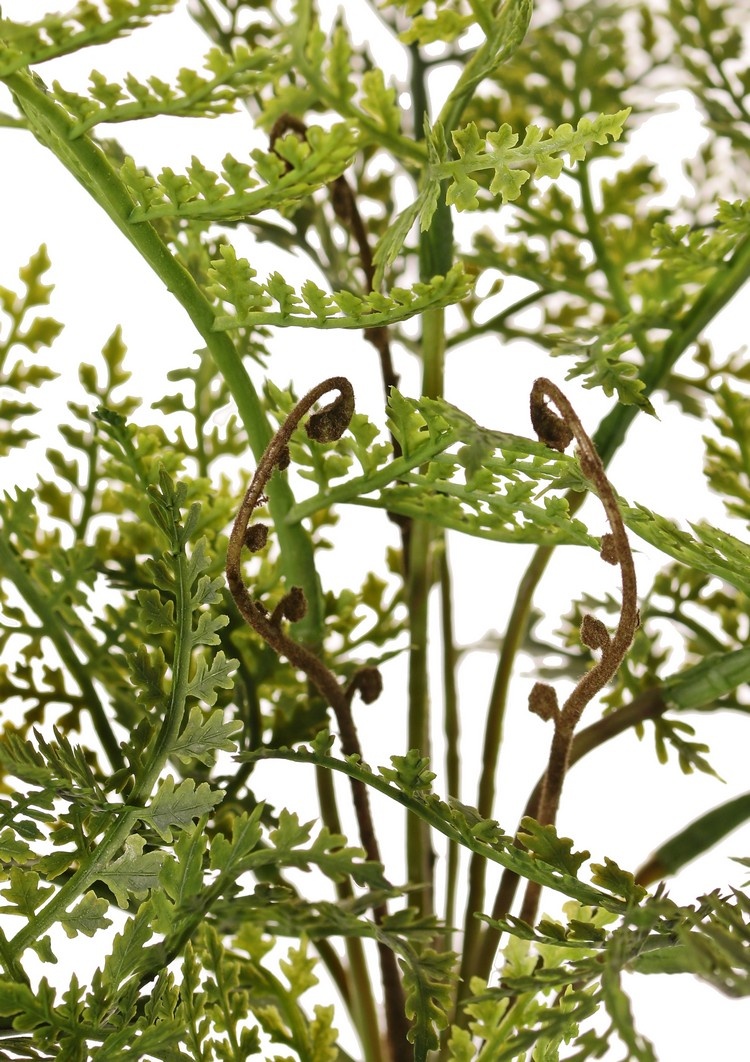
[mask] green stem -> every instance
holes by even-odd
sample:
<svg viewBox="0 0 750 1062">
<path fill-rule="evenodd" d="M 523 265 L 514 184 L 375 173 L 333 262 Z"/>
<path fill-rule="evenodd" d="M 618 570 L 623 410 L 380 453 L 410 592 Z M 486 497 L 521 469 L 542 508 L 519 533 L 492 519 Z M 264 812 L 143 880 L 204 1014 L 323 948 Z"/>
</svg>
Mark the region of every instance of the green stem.
<svg viewBox="0 0 750 1062">
<path fill-rule="evenodd" d="M 381 1045 L 381 1037 L 377 1009 L 372 990 L 372 985 L 362 941 L 355 937 L 345 937 L 345 944 L 349 968 L 344 998 L 358 1034 L 366 1062 L 384 1062 Z M 332 773 L 322 768 L 316 767 L 316 779 L 322 822 L 334 834 L 343 834 L 337 806 Z M 335 883 L 337 896 L 341 900 L 350 898 L 354 895 L 349 878 Z"/>
<path fill-rule="evenodd" d="M 606 277 L 610 293 L 620 314 L 624 316 L 633 311 L 626 289 L 623 276 L 610 256 L 600 223 L 600 217 L 594 205 L 589 174 L 589 159 L 581 161 L 576 171 L 581 193 L 582 207 L 586 223 L 588 237 L 593 249 L 597 264 Z M 654 357 L 654 350 L 643 329 L 634 329 L 633 336 L 646 364 Z"/>
<path fill-rule="evenodd" d="M 535 592 L 552 552 L 552 546 L 543 546 L 536 550 L 519 586 L 504 637 L 488 708 L 481 759 L 482 766 L 476 807 L 483 818 L 491 817 L 495 801 L 497 768 L 508 701 L 508 693 L 516 655 L 525 635 Z M 470 980 L 476 969 L 476 955 L 481 927 L 473 912 L 481 911 L 484 906 L 486 863 L 474 853 L 471 859 L 469 870 L 469 887 L 464 926 L 464 943 L 461 962 L 459 1000 L 468 994 Z"/>
<path fill-rule="evenodd" d="M 5 577 L 11 580 L 19 593 L 40 620 L 45 636 L 50 639 L 62 661 L 79 686 L 92 720 L 94 728 L 112 766 L 117 770 L 124 765 L 123 755 L 95 686 L 92 681 L 86 663 L 80 659 L 70 641 L 71 631 L 65 624 L 60 614 L 41 593 L 37 584 L 6 537 L 2 535 L 0 539 L 0 569 Z"/>
<path fill-rule="evenodd" d="M 415 520 L 412 525 L 410 540 L 410 554 L 406 589 L 408 613 L 410 618 L 408 749 L 419 749 L 422 754 L 429 757 L 431 748 L 428 661 L 429 630 L 428 615 L 429 596 L 433 581 L 434 552 L 441 534 L 425 520 Z M 431 912 L 433 903 L 433 856 L 429 830 L 425 823 L 409 816 L 407 820 L 407 867 L 410 883 L 424 886 L 418 894 L 420 909 L 424 915 Z M 422 347 L 423 373 L 422 394 L 430 398 L 441 397 L 444 387 L 445 326 L 443 309 L 435 309 L 425 313 L 423 318 Z M 430 268 L 438 255 L 446 255 L 445 245 L 422 253 L 422 261 Z M 426 235 L 426 243 L 435 238 L 432 230 Z"/>
<path fill-rule="evenodd" d="M 750 236 L 745 236 L 739 243 L 733 255 L 707 284 L 692 306 L 677 323 L 658 355 L 646 361 L 640 374 L 644 386 L 644 396 L 648 396 L 662 384 L 681 355 L 700 335 L 704 329 L 750 279 Z M 593 440 L 605 467 L 622 444 L 631 423 L 640 410 L 639 406 L 617 403 L 612 410 L 601 422 Z"/>
<path fill-rule="evenodd" d="M 21 71 L 4 78 L 35 134 L 74 175 L 138 251 L 186 311 L 210 352 L 234 399 L 255 459 L 260 459 L 272 434 L 257 393 L 235 346 L 226 334 L 215 330 L 214 308 L 200 288 L 148 222 L 131 223 L 130 216 L 136 205 L 116 171 L 98 145 L 87 135 L 70 140 L 74 121 L 29 72 Z M 277 530 L 284 572 L 288 583 L 302 587 L 308 604 L 306 616 L 296 627 L 297 637 L 309 644 L 318 644 L 322 638 L 323 622 L 322 596 L 315 568 L 312 543 L 304 529 L 286 522 L 286 516 L 295 499 L 284 477 L 274 477 L 268 486 L 269 506 Z"/>
<path fill-rule="evenodd" d="M 446 743 L 445 764 L 447 793 L 460 798 L 460 755 L 459 751 L 460 731 L 458 696 L 456 677 L 457 654 L 455 644 L 453 626 L 453 605 L 452 582 L 446 540 L 440 560 L 441 617 L 443 654 L 444 729 Z M 444 944 L 446 951 L 451 949 L 452 929 L 455 918 L 460 849 L 456 843 L 449 841 L 447 857 L 444 922 L 445 927 Z"/>
<path fill-rule="evenodd" d="M 434 531 L 425 520 L 416 520 L 412 523 L 406 592 L 410 627 L 410 642 L 408 668 L 408 749 L 419 749 L 424 756 L 430 756 L 430 727 L 428 661 L 428 613 L 429 595 L 432 584 L 432 556 Z M 423 915 L 432 910 L 432 852 L 429 831 L 424 822 L 409 815 L 406 822 L 407 871 L 409 884 L 421 887 L 416 899 Z"/>
<path fill-rule="evenodd" d="M 190 584 L 185 553 L 182 548 L 175 556 L 175 585 L 177 626 L 175 634 L 175 654 L 172 666 L 172 681 L 169 702 L 162 725 L 127 804 L 121 807 L 114 822 L 79 867 L 47 903 L 36 912 L 26 925 L 10 942 L 16 954 L 20 954 L 60 919 L 77 898 L 81 896 L 113 860 L 132 831 L 167 761 L 170 750 L 184 720 L 192 646 L 192 620 Z"/>
</svg>

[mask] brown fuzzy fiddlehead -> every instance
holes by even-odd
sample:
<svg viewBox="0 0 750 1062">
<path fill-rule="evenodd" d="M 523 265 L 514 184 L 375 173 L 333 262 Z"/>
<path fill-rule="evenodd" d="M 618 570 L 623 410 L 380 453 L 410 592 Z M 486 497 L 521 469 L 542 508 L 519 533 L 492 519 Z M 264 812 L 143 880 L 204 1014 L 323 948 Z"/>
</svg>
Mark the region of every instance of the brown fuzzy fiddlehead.
<svg viewBox="0 0 750 1062">
<path fill-rule="evenodd" d="M 298 587 L 291 587 L 270 613 L 262 603 L 254 598 L 242 575 L 242 549 L 253 552 L 265 547 L 269 531 L 265 525 L 251 523 L 254 511 L 265 501 L 265 489 L 271 476 L 289 465 L 289 443 L 294 431 L 319 400 L 333 390 L 339 393 L 334 399 L 309 417 L 305 430 L 311 438 L 322 443 L 334 442 L 344 434 L 354 412 L 354 394 L 350 383 L 345 377 L 331 377 L 312 389 L 300 400 L 268 444 L 239 508 L 230 534 L 226 566 L 227 583 L 238 610 L 249 625 L 279 655 L 303 672 L 334 712 L 344 755 L 363 757 L 351 710 L 351 703 L 355 693 L 367 704 L 375 702 L 382 688 L 380 675 L 376 668 L 361 668 L 344 688 L 317 654 L 294 640 L 285 628 L 285 624 L 297 622 L 304 616 L 307 606 L 303 591 Z M 393 1062 L 410 1062 L 414 1052 L 406 1038 L 409 1025 L 405 1015 L 403 989 L 394 953 L 384 945 L 379 945 L 389 1043 Z M 351 779 L 352 797 L 362 845 L 369 860 L 382 862 L 371 813 L 366 785 L 355 779 Z M 376 920 L 380 922 L 388 912 L 384 903 L 372 909 Z"/>
<path fill-rule="evenodd" d="M 592 483 L 605 511 L 611 530 L 601 538 L 601 556 L 605 562 L 619 565 L 622 582 L 622 601 L 619 621 L 612 635 L 601 620 L 590 615 L 583 616 L 580 634 L 582 644 L 600 653 L 599 660 L 580 680 L 561 708 L 554 689 L 545 683 L 536 683 L 529 696 L 529 710 L 554 723 L 554 732 L 536 817 L 542 825 L 555 823 L 575 729 L 587 704 L 612 679 L 629 649 L 638 626 L 637 589 L 633 557 L 615 494 L 596 449 L 567 398 L 551 381 L 541 377 L 533 384 L 530 406 L 532 423 L 541 441 L 561 452 L 574 438 L 578 445 L 578 457 L 583 473 Z M 540 888 L 529 882 L 521 914 L 524 921 L 534 921 Z"/>
</svg>

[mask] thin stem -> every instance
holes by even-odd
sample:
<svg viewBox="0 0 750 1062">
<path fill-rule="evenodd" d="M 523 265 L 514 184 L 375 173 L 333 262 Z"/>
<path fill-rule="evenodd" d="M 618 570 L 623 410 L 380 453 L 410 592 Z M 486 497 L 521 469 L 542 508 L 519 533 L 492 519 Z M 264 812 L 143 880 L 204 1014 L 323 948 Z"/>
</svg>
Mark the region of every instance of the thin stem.
<svg viewBox="0 0 750 1062">
<path fill-rule="evenodd" d="M 113 768 L 118 769 L 124 765 L 123 755 L 99 695 L 92 681 L 86 662 L 80 659 L 71 641 L 71 633 L 57 610 L 50 605 L 19 555 L 5 536 L 0 536 L 0 569 L 13 583 L 26 602 L 40 620 L 45 636 L 51 641 L 65 666 L 77 682 L 94 726 L 98 738 Z"/>
<path fill-rule="evenodd" d="M 483 818 L 491 817 L 495 801 L 497 768 L 508 701 L 508 694 L 516 654 L 525 635 L 532 606 L 534 593 L 543 574 L 553 548 L 544 545 L 536 550 L 519 586 L 504 637 L 487 712 L 481 759 L 482 765 L 477 800 L 477 809 Z M 462 950 L 461 977 L 459 999 L 468 994 L 470 978 L 476 967 L 475 951 L 481 928 L 473 912 L 481 910 L 484 904 L 486 861 L 473 853 L 469 868 L 469 887 L 464 926 L 464 942 Z"/>
<path fill-rule="evenodd" d="M 642 693 L 628 705 L 588 726 L 574 736 L 569 756 L 568 771 L 589 753 L 629 729 L 649 719 L 655 719 L 664 714 L 669 706 L 663 695 L 662 687 L 656 687 Z M 510 912 L 520 880 L 519 875 L 510 868 L 503 871 L 491 913 L 492 919 L 504 920 Z M 473 972 L 480 977 L 488 979 L 501 935 L 499 931 L 486 925 L 482 931 Z M 544 773 L 538 780 L 527 801 L 522 817 L 538 817 L 538 810 L 545 779 Z"/>
<path fill-rule="evenodd" d="M 446 540 L 440 559 L 441 618 L 443 653 L 444 730 L 446 744 L 445 763 L 447 793 L 460 797 L 460 755 L 459 750 L 460 730 L 456 667 L 458 656 L 455 644 L 453 625 L 453 604 L 452 583 Z M 444 942 L 447 951 L 451 948 L 452 928 L 455 918 L 460 849 L 455 843 L 449 842 L 447 857 L 444 923 L 445 927 Z"/>
<path fill-rule="evenodd" d="M 364 690 L 354 682 L 345 690 L 317 655 L 288 636 L 282 628 L 282 620 L 298 620 L 304 613 L 305 599 L 299 588 L 293 587 L 281 600 L 270 615 L 264 606 L 252 597 L 242 575 L 241 560 L 243 548 L 258 549 L 266 542 L 267 531 L 263 526 L 250 524 L 254 510 L 259 506 L 275 469 L 287 467 L 289 441 L 294 430 L 319 399 L 332 390 L 340 392 L 337 399 L 309 418 L 307 434 L 321 442 L 332 441 L 343 434 L 354 412 L 354 397 L 350 382 L 344 377 L 333 377 L 316 386 L 301 399 L 268 444 L 237 513 L 230 535 L 227 553 L 226 574 L 230 591 L 243 618 L 279 656 L 283 656 L 296 668 L 303 671 L 334 712 L 344 755 L 362 760 L 362 751 L 351 711 L 351 697 L 357 688 L 366 700 Z M 378 947 L 384 993 L 388 1036 L 393 1062 L 411 1062 L 413 1050 L 406 1038 L 409 1025 L 405 1012 L 404 993 L 395 956 L 391 949 L 379 942 Z M 362 845 L 369 860 L 382 863 L 366 785 L 356 778 L 351 778 L 352 797 Z M 376 920 L 381 923 L 388 913 L 384 902 L 372 909 Z"/>
<path fill-rule="evenodd" d="M 622 274 L 610 256 L 601 228 L 599 215 L 594 205 L 589 174 L 589 159 L 581 161 L 575 172 L 581 191 L 582 207 L 587 227 L 587 233 L 594 252 L 597 264 L 606 277 L 610 292 L 619 312 L 624 316 L 633 311 L 625 286 Z M 654 357 L 654 350 L 643 329 L 634 329 L 633 337 L 646 363 Z"/>
<path fill-rule="evenodd" d="M 523 297 L 495 315 L 487 321 L 481 324 L 474 324 L 459 332 L 452 333 L 447 340 L 447 349 L 452 349 L 481 335 L 485 335 L 490 332 L 502 329 L 506 321 L 514 315 L 533 305 L 545 296 L 548 292 L 540 288 Z"/>
<path fill-rule="evenodd" d="M 536 818 L 543 825 L 554 824 L 568 767 L 574 730 L 587 704 L 614 676 L 630 646 L 639 622 L 636 579 L 633 557 L 615 494 L 596 450 L 568 399 L 551 381 L 540 377 L 533 385 L 531 403 L 532 422 L 541 440 L 558 450 L 564 450 L 573 436 L 578 444 L 581 469 L 593 482 L 612 531 L 602 539 L 602 556 L 605 561 L 619 565 L 622 582 L 622 602 L 619 620 L 614 634 L 610 636 L 602 622 L 590 616 L 585 616 L 581 628 L 581 639 L 588 647 L 602 651 L 600 659 L 579 681 L 560 709 L 553 688 L 543 683 L 536 683 L 529 698 L 529 709 L 555 724 L 547 769 Z M 534 921 L 540 892 L 536 884 L 529 883 L 521 913 L 523 921 Z M 559 417 L 545 404 L 549 398 L 559 411 Z"/>
<path fill-rule="evenodd" d="M 354 1025 L 358 1033 L 364 1056 L 365 1062 L 384 1062 L 381 1048 L 377 1009 L 372 989 L 363 943 L 359 938 L 346 936 L 345 944 L 349 967 L 348 971 L 340 970 L 344 983 L 338 986 L 345 998 Z M 334 834 L 342 834 L 342 830 L 331 772 L 316 766 L 316 779 L 322 822 Z M 335 882 L 336 894 L 341 901 L 353 897 L 353 890 L 349 879 Z"/>
</svg>

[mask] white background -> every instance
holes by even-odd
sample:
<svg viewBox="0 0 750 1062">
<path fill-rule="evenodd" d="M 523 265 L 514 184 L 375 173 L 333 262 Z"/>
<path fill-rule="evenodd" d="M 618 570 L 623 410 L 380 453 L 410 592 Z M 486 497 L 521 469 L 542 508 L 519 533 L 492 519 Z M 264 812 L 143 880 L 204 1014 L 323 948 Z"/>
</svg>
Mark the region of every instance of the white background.
<svg viewBox="0 0 750 1062">
<path fill-rule="evenodd" d="M 35 484 L 45 445 L 59 445 L 52 426 L 63 417 L 67 399 L 78 399 L 77 364 L 93 361 L 117 323 L 122 323 L 133 379 L 127 390 L 156 398 L 173 389 L 165 373 L 188 359 L 199 340 L 187 318 L 126 241 L 68 173 L 26 133 L 1 130 L 0 153 L 0 284 L 14 288 L 17 268 L 45 241 L 53 264 L 49 279 L 56 284 L 50 312 L 66 325 L 49 358 L 61 377 L 40 398 L 46 413 L 33 427 L 43 435 L 2 478 L 2 488 Z M 706 809 L 746 790 L 746 732 L 740 720 L 726 714 L 697 720 L 698 731 L 711 734 L 712 762 L 727 784 L 699 775 L 684 778 L 675 762 L 659 768 L 648 736 L 640 746 L 632 733 L 610 743 L 571 772 L 558 827 L 599 860 L 605 855 L 634 870 L 656 844 Z M 641 416 L 610 471 L 618 492 L 681 521 L 706 518 L 728 528 L 719 500 L 707 493 L 701 473 L 703 447 L 694 423 L 683 424 L 677 411 L 656 402 L 659 421 Z M 488 426 L 529 435 L 527 395 L 534 377 L 544 372 L 564 388 L 589 428 L 595 427 L 610 403 L 564 378 L 567 367 L 517 343 L 506 350 L 489 337 L 449 353 L 446 371 L 446 397 Z M 750 1002 L 731 1002 L 688 977 L 628 978 L 641 1031 L 653 1039 L 660 1062 L 716 1058 L 717 1027 L 732 1059 L 750 1057 L 746 1034 Z M 126 40 L 52 63 L 39 73 L 81 90 L 94 66 L 114 81 L 126 71 L 171 80 L 179 66 L 196 64 L 209 45 L 182 7 Z M 504 627 L 519 575 L 531 550 L 450 536 L 458 603 L 456 636 L 466 645 Z M 329 332 L 319 338 L 287 331 L 274 337 L 270 376 L 280 386 L 292 381 L 299 394 L 331 373 L 344 373 L 353 380 L 360 407 L 382 423 L 381 385 L 373 351 L 358 334 Z M 243 113 L 218 120 L 159 119 L 112 130 L 142 165 L 183 169 L 195 153 L 211 168 L 228 149 L 240 158 L 263 140 L 254 138 Z M 533 678 L 521 674 L 514 683 L 499 776 L 496 814 L 505 830 L 513 831 L 531 785 L 544 767 L 550 734 L 524 707 Z M 672 197 L 690 193 L 680 166 L 705 135 L 682 95 L 661 101 L 679 111 L 656 117 L 634 135 L 623 161 L 643 155 L 660 163 Z M 342 515 L 357 550 L 339 548 L 324 561 L 323 577 L 333 586 L 358 585 L 367 565 L 381 566 L 386 541 L 396 544 L 391 525 L 370 511 L 351 510 Z M 493 654 L 483 653 L 466 660 L 461 668 L 464 786 L 461 799 L 474 804 L 485 707 L 494 670 Z M 582 586 L 617 593 L 616 573 L 580 550 L 559 550 L 545 581 L 542 599 L 554 625 Z M 748 830 L 743 828 L 686 869 L 669 889 L 677 902 L 688 902 L 706 890 L 742 885 L 746 873 L 729 857 L 747 855 Z M 405 731 L 401 664 L 392 667 L 382 699 L 358 717 L 366 759 L 384 764 Z M 309 818 L 313 780 L 300 769 L 290 776 L 260 769 L 253 783 L 258 793 L 264 780 L 270 802 L 292 806 Z M 248 236 L 239 235 L 239 250 L 258 263 L 262 276 L 279 267 L 287 278 L 299 282 L 312 273 L 305 262 L 278 256 L 265 244 L 255 252 Z M 711 337 L 723 356 L 736 349 L 743 338 L 736 307 L 711 326 Z M 388 869 L 396 881 L 402 862 L 398 830 L 382 829 L 393 810 L 375 798 Z M 358 4 L 353 36 L 368 39 L 385 68 L 394 67 L 376 23 Z M 5 17 L 33 19 L 48 7 L 35 0 L 4 0 Z M 407 353 L 396 352 L 402 387 L 410 395 L 418 392 L 418 367 Z M 657 563 L 646 545 L 636 542 L 639 583 L 646 590 Z M 136 416 L 147 424 L 152 417 L 147 401 Z M 675 474 L 676 431 L 680 433 L 679 477 Z M 75 942 L 76 961 L 81 962 L 80 941 Z M 51 974 L 63 984 L 64 970 Z"/>
</svg>

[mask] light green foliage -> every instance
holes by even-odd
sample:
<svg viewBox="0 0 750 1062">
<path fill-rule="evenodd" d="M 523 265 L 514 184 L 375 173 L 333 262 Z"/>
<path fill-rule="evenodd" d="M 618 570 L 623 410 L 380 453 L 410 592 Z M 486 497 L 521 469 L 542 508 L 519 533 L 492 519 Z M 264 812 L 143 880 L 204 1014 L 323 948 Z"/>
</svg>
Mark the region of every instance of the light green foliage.
<svg viewBox="0 0 750 1062">
<path fill-rule="evenodd" d="M 6 76 L 24 67 L 74 52 L 80 49 L 113 40 L 147 24 L 154 16 L 168 12 L 174 7 L 176 0 L 104 0 L 100 5 L 87 0 L 82 0 L 66 12 L 52 13 L 36 22 L 26 23 L 0 19 L 0 76 Z"/>
<path fill-rule="evenodd" d="M 305 198 L 340 175 L 350 165 L 358 143 L 344 122 L 328 130 L 311 126 L 304 141 L 291 133 L 275 142 L 273 152 L 254 150 L 251 154 L 255 167 L 227 155 L 222 162 L 223 168 L 218 175 L 206 169 L 196 157 L 185 174 L 176 174 L 170 169 L 163 170 L 156 181 L 147 173 L 137 168 L 132 159 L 126 159 L 122 169 L 122 179 L 138 204 L 132 212 L 130 220 L 135 223 L 165 216 L 234 220 L 284 205 L 287 209 L 297 200 Z"/>
<path fill-rule="evenodd" d="M 265 284 L 255 281 L 256 272 L 246 259 L 236 259 L 232 247 L 222 247 L 222 258 L 213 263 L 209 275 L 209 292 L 221 303 L 235 307 L 234 315 L 217 313 L 216 328 L 223 331 L 243 326 L 261 326 L 265 325 L 356 329 L 385 326 L 410 318 L 430 308 L 437 308 L 459 301 L 467 295 L 471 287 L 471 280 L 458 265 L 446 275 L 433 277 L 428 283 L 417 282 L 410 288 L 394 288 L 386 295 L 374 291 L 362 297 L 345 290 L 327 293 L 312 281 L 307 281 L 298 293 L 283 281 L 278 273 L 271 274 Z"/>
<path fill-rule="evenodd" d="M 14 447 L 22 447 L 37 436 L 26 427 L 15 427 L 16 422 L 39 411 L 39 407 L 23 398 L 28 388 L 36 388 L 58 375 L 45 364 L 34 364 L 29 357 L 44 347 L 50 346 L 63 327 L 54 318 L 33 315 L 35 308 L 49 303 L 52 286 L 44 283 L 42 279 L 50 265 L 46 249 L 43 245 L 18 272 L 25 289 L 21 295 L 8 288 L 0 287 L 0 361 L 0 456 L 7 455 Z M 25 353 L 21 357 L 15 348 L 19 348 Z"/>
<path fill-rule="evenodd" d="M 559 177 L 564 165 L 563 155 L 567 155 L 570 165 L 585 160 L 589 143 L 606 144 L 608 137 L 618 140 L 629 111 L 625 110 L 610 116 L 603 115 L 592 121 L 585 118 L 580 119 L 575 129 L 569 123 L 546 132 L 533 125 L 527 127 L 523 140 L 519 145 L 519 137 L 507 123 L 482 139 L 474 122 L 451 134 L 459 158 L 452 162 L 445 158 L 444 137 L 441 129 L 437 130 L 435 144 L 437 163 L 433 169 L 435 179 L 449 179 L 446 200 L 461 210 L 476 208 L 479 184 L 471 175 L 477 171 L 493 170 L 488 192 L 495 196 L 499 195 L 503 203 L 518 199 L 522 185 L 531 178 Z M 422 216 L 423 227 L 428 227 L 429 218 Z"/>
<path fill-rule="evenodd" d="M 640 624 L 627 657 L 566 750 L 570 765 L 629 728 L 653 737 L 658 760 L 715 775 L 709 729 L 728 712 L 747 714 L 750 485 L 750 371 L 741 352 L 712 347 L 703 332 L 750 279 L 746 96 L 750 85 L 739 18 L 731 4 L 665 0 L 664 5 L 472 0 L 343 5 L 338 13 L 312 1 L 191 0 L 190 13 L 208 40 L 203 64 L 122 76 L 106 45 L 172 14 L 173 0 L 89 0 L 27 23 L 0 17 L 0 77 L 8 91 L 3 136 L 33 135 L 79 182 L 185 312 L 198 333 L 195 352 L 157 345 L 169 387 L 136 393 L 130 376 L 127 317 L 82 346 L 72 367 L 51 350 L 62 326 L 44 313 L 66 250 L 40 248 L 0 293 L 0 458 L 29 454 L 40 474 L 32 487 L 4 478 L 0 509 L 0 1037 L 9 1057 L 114 1062 L 265 1059 L 331 1062 L 395 1062 L 556 1062 L 615 1054 L 653 1062 L 656 1049 L 639 1033 L 624 974 L 687 973 L 732 996 L 748 996 L 748 896 L 724 887 L 681 906 L 653 886 L 749 818 L 748 793 L 730 796 L 671 834 L 635 874 L 605 854 L 590 863 L 584 824 L 561 836 L 529 773 L 526 812 L 517 831 L 496 781 L 506 757 L 539 760 L 517 744 L 509 692 L 539 680 L 581 689 L 611 646 L 626 580 L 602 567 L 602 586 L 581 587 L 559 626 L 545 626 L 534 595 L 552 551 L 583 546 L 613 560 L 599 479 L 584 440 L 561 450 L 505 429 L 505 393 L 486 428 L 443 394 L 464 344 L 481 338 L 497 379 L 526 365 L 524 341 L 610 404 L 598 429 L 582 417 L 607 468 L 636 419 L 668 400 L 705 425 L 705 482 L 724 502 L 729 522 L 713 527 L 689 498 L 680 514 L 616 500 L 634 547 L 638 538 L 666 561 L 649 586 L 638 568 Z M 274 334 L 314 360 L 312 330 L 352 330 L 352 360 L 378 359 L 387 398 L 379 413 L 355 412 L 322 444 L 305 417 L 285 436 L 300 397 L 274 370 Z M 460 729 L 467 715 L 481 729 L 481 691 L 467 700 L 456 666 L 474 647 L 455 645 L 450 544 L 454 532 L 534 550 L 527 569 L 499 557 L 490 579 L 508 628 L 478 644 L 497 656 L 482 745 Z M 696 195 L 669 207 L 656 164 L 621 154 L 665 85 L 689 90 L 711 134 L 687 167 Z M 191 142 L 158 172 L 104 136 L 134 120 L 212 119 L 217 131 L 228 114 L 248 122 L 247 150 L 208 165 Z M 321 579 L 320 554 L 345 544 L 349 505 L 370 509 L 360 575 L 335 590 Z M 245 597 L 223 571 L 235 512 L 256 468 L 263 481 L 242 560 Z M 57 990 L 43 968 L 92 937 L 96 965 Z M 35 439 L 60 374 L 66 408 L 42 458 Z M 405 833 L 406 871 L 394 878 L 377 848 L 385 827 Z M 356 740 L 363 720 L 394 733 L 383 767 Z M 96 45 L 96 70 L 71 88 L 66 61 Z M 602 782 L 587 798 L 600 816 L 631 795 Z M 284 771 L 290 797 L 266 803 L 268 771 Z M 396 658 L 409 672 L 403 692 L 384 666 L 384 693 L 375 669 Z M 678 477 L 683 456 L 665 430 L 659 439 Z M 539 913 L 551 892 L 565 902 L 558 917 Z M 538 713 L 564 737 L 552 698 Z M 467 239 L 465 211 L 487 221 Z M 442 651 L 439 697 L 428 669 Z M 641 785 L 636 750 L 628 781 Z M 508 297 L 506 277 L 526 284 Z M 656 822 L 663 790 L 650 796 Z"/>
<path fill-rule="evenodd" d="M 90 92 L 87 97 L 66 90 L 56 82 L 52 85 L 56 96 L 79 121 L 70 132 L 72 137 L 82 135 L 95 126 L 104 123 L 130 121 L 156 114 L 190 117 L 213 117 L 235 111 L 239 102 L 251 95 L 258 86 L 264 83 L 273 64 L 273 54 L 262 50 L 252 51 L 240 46 L 231 57 L 217 47 L 207 53 L 204 63 L 205 73 L 183 67 L 178 74 L 176 86 L 170 86 L 155 76 L 141 83 L 132 75 L 127 75 L 122 84 L 108 82 L 102 74 L 94 70 L 90 76 Z"/>
</svg>

